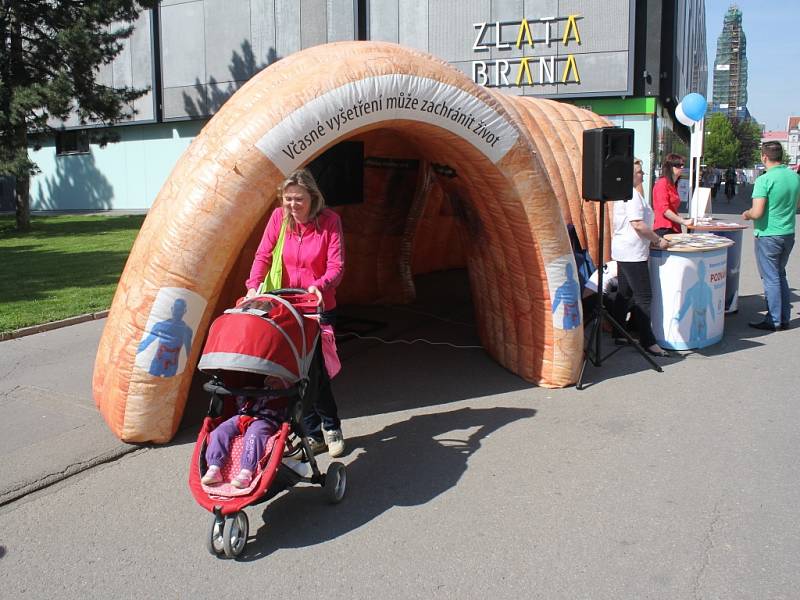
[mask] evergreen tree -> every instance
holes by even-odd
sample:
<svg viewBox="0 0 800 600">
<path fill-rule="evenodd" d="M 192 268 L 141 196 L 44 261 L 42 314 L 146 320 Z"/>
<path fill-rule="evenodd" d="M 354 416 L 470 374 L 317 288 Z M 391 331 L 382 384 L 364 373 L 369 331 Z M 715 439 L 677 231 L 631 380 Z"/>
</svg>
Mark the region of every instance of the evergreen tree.
<svg viewBox="0 0 800 600">
<path fill-rule="evenodd" d="M 111 62 L 122 49 L 122 43 L 133 31 L 132 25 L 142 10 L 156 6 L 158 0 L 2 0 L 0 12 L 0 174 L 16 177 L 15 205 L 17 229 L 26 230 L 30 228 L 29 178 L 38 171 L 36 164 L 28 158 L 29 135 L 53 130 L 53 124 L 75 114 L 81 124 L 111 124 L 131 112 L 130 103 L 147 91 L 128 88 L 111 88 L 96 82 L 99 67 Z"/>
<path fill-rule="evenodd" d="M 707 165 L 723 169 L 736 165 L 739 153 L 739 141 L 735 138 L 733 127 L 727 116 L 722 113 L 713 113 L 705 122 L 704 160 Z"/>
</svg>

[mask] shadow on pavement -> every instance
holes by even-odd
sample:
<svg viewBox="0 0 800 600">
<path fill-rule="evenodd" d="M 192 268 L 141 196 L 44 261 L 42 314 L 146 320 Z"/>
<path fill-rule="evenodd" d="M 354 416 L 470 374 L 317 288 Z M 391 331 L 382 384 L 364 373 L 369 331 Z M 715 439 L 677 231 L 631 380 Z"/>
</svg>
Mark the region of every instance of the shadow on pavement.
<svg viewBox="0 0 800 600">
<path fill-rule="evenodd" d="M 602 364 L 598 367 L 589 361 L 586 365 L 583 380 L 583 387 L 587 390 L 596 385 L 609 380 L 651 370 L 652 368 L 645 358 L 641 356 L 633 346 L 627 346 L 619 348 L 614 345 L 611 336 L 604 335 L 601 347 Z M 681 361 L 685 357 L 680 354 L 675 353 L 668 358 L 653 357 L 654 362 L 663 368 L 668 365 Z M 616 349 L 620 350 L 609 357 L 612 351 Z"/>
<path fill-rule="evenodd" d="M 482 350 L 466 350 L 409 346 L 398 346 L 389 351 L 365 345 L 362 352 L 352 353 L 349 359 L 343 361 L 343 371 L 333 381 L 333 388 L 346 437 L 348 419 L 392 412 L 444 405 L 462 400 L 532 388 L 533 385 L 498 365 Z M 186 408 L 179 431 L 171 444 L 178 445 L 194 442 L 207 411 L 210 398 L 201 388 L 207 376 L 199 374 L 193 379 Z"/>
<path fill-rule="evenodd" d="M 758 320 L 765 310 L 763 294 L 739 296 L 737 313 L 726 315 L 723 338 L 720 342 L 707 347 L 690 351 L 674 352 L 670 358 L 657 358 L 653 359 L 663 368 L 693 355 L 708 357 L 719 356 L 754 348 L 762 345 L 761 338 L 772 333 L 748 327 L 748 321 Z M 623 377 L 650 369 L 649 364 L 632 347 L 624 347 L 618 352 L 604 360 L 600 368 L 588 363 L 584 380 L 586 389 L 597 383 L 618 377 Z M 615 348 L 609 335 L 604 335 L 602 343 L 602 356 L 606 357 Z M 800 327 L 800 319 L 795 319 L 789 323 L 791 328 Z M 792 293 L 792 301 L 800 299 L 793 288 Z"/>
<path fill-rule="evenodd" d="M 348 490 L 342 503 L 334 506 L 328 504 L 323 490 L 317 486 L 297 487 L 271 501 L 263 512 L 264 524 L 251 523 L 251 538 L 240 561 L 252 561 L 267 557 L 278 549 L 307 547 L 339 537 L 362 526 L 393 507 L 422 505 L 455 486 L 466 469 L 469 458 L 480 449 L 484 438 L 493 432 L 517 420 L 531 418 L 536 414 L 536 410 L 498 407 L 489 409 L 465 409 L 414 416 L 402 422 L 394 423 L 371 435 L 347 439 L 348 447 L 355 457 L 347 466 Z"/>
<path fill-rule="evenodd" d="M 758 312 L 763 306 L 763 297 L 759 295 L 750 295 L 748 296 L 739 296 L 737 312 L 725 316 L 725 326 L 722 340 L 718 343 L 711 346 L 693 351 L 693 354 L 709 357 L 724 355 L 760 346 L 761 342 L 757 340 L 764 332 L 748 327 L 748 321 L 755 319 Z"/>
<path fill-rule="evenodd" d="M 343 367 L 341 372 L 333 381 L 333 390 L 343 419 L 445 404 L 467 399 L 531 388 L 533 384 L 508 371 L 495 362 L 481 346 L 474 325 L 473 311 L 466 270 L 454 270 L 417 278 L 417 300 L 407 306 L 346 306 L 341 308 L 337 328 L 337 344 Z M 186 443 L 194 440 L 208 408 L 209 396 L 201 389 L 208 376 L 198 372 L 193 379 L 179 432 L 172 444 Z M 421 342 L 410 344 L 391 342 L 418 338 L 454 345 L 431 345 Z M 351 331 L 370 339 L 359 339 L 345 334 Z"/>
<path fill-rule="evenodd" d="M 738 298 L 738 313 L 726 316 L 725 332 L 722 341 L 718 344 L 695 352 L 704 356 L 717 356 L 744 350 L 762 345 L 761 339 L 765 336 L 778 334 L 749 327 L 748 322 L 760 320 L 766 309 L 763 294 L 747 295 Z M 800 327 L 800 319 L 796 318 L 790 321 L 790 328 Z M 793 301 L 798 300 L 798 296 L 793 289 L 791 295 Z"/>
</svg>

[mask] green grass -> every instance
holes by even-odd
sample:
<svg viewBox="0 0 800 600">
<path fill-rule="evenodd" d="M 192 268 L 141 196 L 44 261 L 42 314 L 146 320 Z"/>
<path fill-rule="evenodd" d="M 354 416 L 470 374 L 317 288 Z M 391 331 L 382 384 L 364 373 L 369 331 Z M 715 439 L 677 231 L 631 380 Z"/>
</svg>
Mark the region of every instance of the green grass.
<svg viewBox="0 0 800 600">
<path fill-rule="evenodd" d="M 124 216 L 80 216 L 33 217 L 31 231 L 23 234 L 14 231 L 14 216 L 0 216 L 0 332 L 108 309 L 130 249 L 144 219 L 144 215 Z"/>
</svg>

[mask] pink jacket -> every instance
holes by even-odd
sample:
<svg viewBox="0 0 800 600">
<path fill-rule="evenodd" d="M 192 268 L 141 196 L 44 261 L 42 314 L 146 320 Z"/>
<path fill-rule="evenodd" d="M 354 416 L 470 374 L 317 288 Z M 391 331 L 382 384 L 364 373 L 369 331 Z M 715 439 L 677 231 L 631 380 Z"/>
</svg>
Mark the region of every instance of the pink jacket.
<svg viewBox="0 0 800 600">
<path fill-rule="evenodd" d="M 336 306 L 335 289 L 342 279 L 344 264 L 344 248 L 342 240 L 342 228 L 340 216 L 329 209 L 324 209 L 315 219 L 305 224 L 298 225 L 297 231 L 287 227 L 284 239 L 282 286 L 307 289 L 311 285 L 316 286 L 322 293 L 325 311 L 330 310 Z M 279 207 L 273 211 L 268 222 L 255 256 L 246 285 L 247 289 L 257 288 L 263 281 L 272 264 L 272 252 L 279 236 L 284 210 Z"/>
</svg>

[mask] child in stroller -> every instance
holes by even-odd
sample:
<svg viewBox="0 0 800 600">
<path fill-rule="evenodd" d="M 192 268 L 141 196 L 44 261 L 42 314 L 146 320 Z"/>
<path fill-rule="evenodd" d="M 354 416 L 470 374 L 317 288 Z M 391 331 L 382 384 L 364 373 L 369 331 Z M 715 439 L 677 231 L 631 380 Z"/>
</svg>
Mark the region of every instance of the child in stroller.
<svg viewBox="0 0 800 600">
<path fill-rule="evenodd" d="M 319 317 L 315 298 L 303 290 L 289 289 L 251 298 L 226 311 L 212 323 L 198 368 L 213 377 L 202 387 L 212 395 L 209 410 L 196 442 L 189 474 L 189 485 L 196 502 L 214 514 L 206 548 L 213 554 L 231 558 L 239 555 L 246 546 L 249 526 L 244 507 L 267 500 L 283 490 L 300 482 L 320 485 L 333 504 L 342 500 L 346 486 L 345 465 L 332 461 L 324 473 L 320 471 L 310 445 L 303 417 L 313 403 L 320 383 L 320 369 L 324 369 L 320 339 Z M 226 419 L 234 412 L 234 399 L 240 413 Z M 245 446 L 252 439 L 253 453 Z M 290 432 L 298 442 L 292 444 Z"/>
<path fill-rule="evenodd" d="M 223 482 L 222 468 L 228 456 L 232 441 L 237 434 L 243 434 L 243 447 L 238 474 L 231 481 L 231 485 L 240 489 L 247 488 L 251 483 L 259 459 L 264 453 L 268 439 L 277 432 L 282 422 L 286 420 L 286 407 L 278 408 L 267 396 L 256 397 L 236 396 L 237 414 L 222 423 L 210 433 L 206 454 L 208 469 L 201 480 L 202 485 L 212 486 Z M 267 376 L 264 380 L 264 387 L 276 389 L 288 387 L 277 377 Z"/>
</svg>

